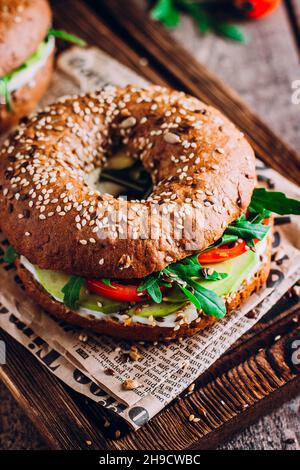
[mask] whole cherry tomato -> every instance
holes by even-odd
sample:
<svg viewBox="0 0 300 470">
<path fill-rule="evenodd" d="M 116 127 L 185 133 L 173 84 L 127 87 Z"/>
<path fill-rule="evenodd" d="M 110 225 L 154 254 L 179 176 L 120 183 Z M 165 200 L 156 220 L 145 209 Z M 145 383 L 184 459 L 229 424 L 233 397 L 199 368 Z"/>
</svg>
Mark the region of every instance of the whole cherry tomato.
<svg viewBox="0 0 300 470">
<path fill-rule="evenodd" d="M 235 7 L 239 9 L 243 14 L 249 18 L 254 19 L 261 18 L 269 14 L 275 10 L 279 5 L 281 0 L 234 0 Z"/>
</svg>

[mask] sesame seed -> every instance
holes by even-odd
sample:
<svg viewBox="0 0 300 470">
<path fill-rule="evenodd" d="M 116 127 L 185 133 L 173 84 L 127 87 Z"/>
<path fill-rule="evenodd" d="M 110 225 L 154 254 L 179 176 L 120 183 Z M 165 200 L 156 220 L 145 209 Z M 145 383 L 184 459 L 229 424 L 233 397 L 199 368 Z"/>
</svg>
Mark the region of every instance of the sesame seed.
<svg viewBox="0 0 300 470">
<path fill-rule="evenodd" d="M 125 129 L 135 126 L 136 122 L 136 119 L 133 117 L 129 117 L 123 121 L 122 122 L 120 125 L 121 130 L 122 129 Z"/>
<path fill-rule="evenodd" d="M 169 132 L 164 135 L 164 139 L 167 143 L 172 144 L 179 143 L 181 141 L 180 137 L 176 134 Z"/>
</svg>

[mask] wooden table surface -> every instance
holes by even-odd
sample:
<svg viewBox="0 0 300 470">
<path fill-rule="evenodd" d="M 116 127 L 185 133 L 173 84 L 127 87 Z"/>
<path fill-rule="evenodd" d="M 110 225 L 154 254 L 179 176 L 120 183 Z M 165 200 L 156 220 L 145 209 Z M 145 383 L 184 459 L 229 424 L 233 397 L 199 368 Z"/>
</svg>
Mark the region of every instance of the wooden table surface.
<svg viewBox="0 0 300 470">
<path fill-rule="evenodd" d="M 271 16 L 261 21 L 247 23 L 243 26 L 249 38 L 249 44 L 241 45 L 210 35 L 206 37 L 200 36 L 189 18 L 183 18 L 181 25 L 176 31 L 171 32 L 177 40 L 183 44 L 194 57 L 213 71 L 239 93 L 250 106 L 292 147 L 299 152 L 300 146 L 300 105 L 292 104 L 292 82 L 300 78 L 299 58 L 300 54 L 300 0 L 288 0 Z M 262 419 L 256 424 L 231 439 L 222 449 L 300 449 L 300 396 L 284 406 L 281 409 Z M 0 426 L 0 449 L 44 449 L 48 447 L 31 423 L 16 404 L 4 385 L 0 383 L 0 401 L 1 405 Z M 146 3 L 141 0 L 136 0 L 141 4 Z"/>
</svg>

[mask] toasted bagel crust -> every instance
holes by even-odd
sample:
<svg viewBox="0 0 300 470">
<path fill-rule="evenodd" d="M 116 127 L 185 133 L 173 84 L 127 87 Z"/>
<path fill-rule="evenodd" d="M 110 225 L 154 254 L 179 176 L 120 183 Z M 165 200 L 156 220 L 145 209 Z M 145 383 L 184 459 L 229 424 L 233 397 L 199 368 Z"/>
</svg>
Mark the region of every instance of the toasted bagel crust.
<svg viewBox="0 0 300 470">
<path fill-rule="evenodd" d="M 17 124 L 20 120 L 22 118 L 26 116 L 35 108 L 47 89 L 49 85 L 52 76 L 54 59 L 54 53 L 52 53 L 45 64 L 37 73 L 34 78 L 34 86 L 30 85 L 26 85 L 16 91 L 12 95 L 12 111 L 8 111 L 5 105 L 0 105 L 0 132 L 5 132 Z"/>
<path fill-rule="evenodd" d="M 64 304 L 53 299 L 33 278 L 30 272 L 27 270 L 17 261 L 18 274 L 23 282 L 29 295 L 33 299 L 47 311 L 52 314 L 57 318 L 95 332 L 123 339 L 137 341 L 168 341 L 193 335 L 198 332 L 212 325 L 218 321 L 216 317 L 200 314 L 199 319 L 189 324 L 182 324 L 178 330 L 171 328 L 159 326 L 158 322 L 155 327 L 135 322 L 128 324 L 122 323 L 112 318 L 102 319 L 88 318 L 84 318 L 74 311 L 67 308 Z M 266 253 L 266 258 L 264 263 L 256 274 L 246 283 L 244 283 L 234 296 L 229 297 L 226 301 L 227 315 L 231 312 L 240 307 L 250 296 L 254 292 L 260 289 L 265 283 L 268 277 L 270 269 L 271 253 L 271 236 L 269 236 L 269 241 Z"/>
<path fill-rule="evenodd" d="M 52 15 L 49 4 L 47 0 L 0 0 L 0 77 L 4 76 L 20 66 L 35 52 L 40 44 L 45 38 L 52 22 Z"/>
<path fill-rule="evenodd" d="M 155 86 L 144 88 L 129 86 L 125 88 L 108 87 L 99 92 L 77 97 L 66 98 L 55 103 L 21 126 L 2 149 L 0 163 L 0 213 L 2 229 L 17 251 L 39 267 L 87 277 L 141 278 L 210 245 L 220 237 L 227 226 L 245 211 L 250 202 L 256 179 L 254 152 L 244 137 L 233 124 L 218 111 L 183 93 Z M 198 242 L 190 249 L 184 236 L 179 241 L 173 234 L 166 236 L 164 232 L 158 239 L 114 236 L 116 232 L 104 237 L 105 229 L 116 230 L 116 222 L 109 220 L 111 213 L 119 210 L 119 202 L 109 194 L 100 195 L 86 184 L 85 177 L 96 167 L 103 166 L 105 157 L 122 144 L 133 155 L 140 159 L 153 178 L 155 187 L 148 200 L 139 202 L 149 215 L 152 206 L 169 210 L 174 207 L 199 207 L 203 224 L 197 228 Z M 122 206 L 125 214 L 135 214 L 128 224 L 134 231 L 136 223 L 136 202 L 128 201 Z M 170 225 L 175 224 L 172 213 Z"/>
</svg>

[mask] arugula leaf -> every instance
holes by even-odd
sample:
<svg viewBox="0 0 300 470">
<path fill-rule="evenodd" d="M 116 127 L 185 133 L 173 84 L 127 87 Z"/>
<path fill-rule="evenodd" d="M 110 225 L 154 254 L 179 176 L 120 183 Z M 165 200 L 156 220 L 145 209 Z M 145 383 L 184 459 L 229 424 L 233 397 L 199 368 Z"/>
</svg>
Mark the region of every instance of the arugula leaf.
<svg viewBox="0 0 300 470">
<path fill-rule="evenodd" d="M 215 280 L 224 279 L 228 275 L 225 273 L 218 273 L 215 271 L 208 275 L 206 271 L 202 267 L 198 260 L 198 254 L 186 258 L 176 263 L 171 264 L 162 270 L 162 273 L 173 279 L 173 281 L 185 295 L 198 309 L 202 308 L 204 312 L 208 315 L 216 316 L 220 318 L 226 314 L 225 302 L 212 291 L 205 288 L 192 278 L 196 277 L 211 280 Z"/>
<path fill-rule="evenodd" d="M 191 280 L 190 285 L 194 290 L 194 296 L 197 298 L 201 305 L 201 307 L 206 314 L 219 318 L 223 318 L 226 314 L 226 306 L 224 300 L 211 290 L 205 288 L 195 281 Z"/>
<path fill-rule="evenodd" d="M 255 238 L 261 240 L 265 237 L 271 227 L 266 225 L 261 224 L 251 223 L 250 221 L 237 219 L 236 221 L 228 226 L 225 233 L 231 235 L 235 235 L 247 241 L 247 240 Z"/>
<path fill-rule="evenodd" d="M 219 34 L 223 36 L 231 39 L 235 41 L 240 42 L 246 44 L 247 40 L 244 34 L 240 28 L 232 24 L 226 23 L 222 23 L 214 22 L 213 25 L 213 29 Z"/>
<path fill-rule="evenodd" d="M 185 280 L 185 278 L 194 277 L 201 277 L 202 266 L 198 263 L 199 264 L 195 264 L 192 260 L 191 264 L 184 263 L 178 262 L 170 265 L 166 268 L 163 270 L 167 275 L 171 275 L 174 274 L 178 277 L 183 280 Z"/>
<path fill-rule="evenodd" d="M 247 240 L 246 241 L 246 245 L 254 251 L 256 250 L 255 245 L 254 239 L 249 239 Z"/>
<path fill-rule="evenodd" d="M 162 301 L 162 297 L 161 287 L 167 284 L 170 288 L 174 284 L 178 286 L 188 300 L 192 302 L 198 309 L 202 308 L 207 315 L 221 315 L 225 307 L 223 300 L 218 298 L 213 292 L 203 288 L 192 278 L 200 278 L 213 281 L 223 279 L 228 275 L 225 273 L 218 273 L 215 271 L 209 274 L 207 272 L 198 261 L 199 254 L 195 254 L 180 261 L 172 264 L 160 271 L 149 275 L 137 289 L 140 292 L 147 291 L 151 298 L 158 304 Z M 164 276 L 172 280 L 172 283 L 164 279 Z"/>
<path fill-rule="evenodd" d="M 179 24 L 180 20 L 180 14 L 178 10 L 174 6 L 172 0 L 158 0 L 154 7 L 151 11 L 151 17 L 156 20 L 162 22 L 166 26 L 170 28 L 174 28 Z"/>
<path fill-rule="evenodd" d="M 116 287 L 111 284 L 111 280 L 109 279 L 102 278 L 101 280 L 103 283 L 104 284 L 114 289 L 116 289 Z"/>
<path fill-rule="evenodd" d="M 71 276 L 70 280 L 67 283 L 63 288 L 61 292 L 65 295 L 63 300 L 66 306 L 67 305 L 70 309 L 75 309 L 77 305 L 80 298 L 81 289 L 85 283 L 85 279 L 81 277 L 75 276 Z"/>
<path fill-rule="evenodd" d="M 77 45 L 81 47 L 82 47 L 86 46 L 87 42 L 77 36 L 66 32 L 62 30 L 58 30 L 51 28 L 50 28 L 48 32 L 48 37 L 52 36 L 55 37 L 62 39 L 66 41 Z"/>
<path fill-rule="evenodd" d="M 157 303 L 161 303 L 162 301 L 162 293 L 158 282 L 156 282 L 147 288 L 147 291 L 151 298 Z"/>
<path fill-rule="evenodd" d="M 265 210 L 273 212 L 280 215 L 286 215 L 291 214 L 300 215 L 300 201 L 287 197 L 284 193 L 280 192 L 276 192 L 268 191 L 264 188 L 256 188 L 253 193 L 250 205 L 250 209 L 256 212 L 261 213 Z"/>
<path fill-rule="evenodd" d="M 217 248 L 223 245 L 231 243 L 237 241 L 239 237 L 237 235 L 233 235 L 224 233 L 222 237 L 216 242 L 200 252 L 196 255 L 198 256 L 203 253 L 213 248 Z"/>
<path fill-rule="evenodd" d="M 216 32 L 216 33 L 236 41 L 244 43 L 246 42 L 246 38 L 242 30 L 235 25 L 223 22 L 220 22 L 218 17 L 215 17 L 215 8 L 208 2 L 202 2 L 202 3 L 191 0 L 158 0 L 155 6 L 151 11 L 151 17 L 172 28 L 177 26 L 180 20 L 180 10 L 189 13 L 195 21 L 200 32 L 204 34 L 211 30 Z"/>
<path fill-rule="evenodd" d="M 156 272 L 146 277 L 143 283 L 138 287 L 137 291 L 140 292 L 147 291 L 151 298 L 157 303 L 161 303 L 162 299 L 162 293 L 160 287 L 161 282 L 159 283 L 161 272 Z"/>
<path fill-rule="evenodd" d="M 265 218 L 269 218 L 271 214 L 271 212 L 265 209 L 263 209 L 261 213 L 253 213 L 253 211 L 249 206 L 248 211 L 249 209 L 249 215 L 248 220 L 250 220 L 252 224 L 253 223 L 261 223 Z"/>
<path fill-rule="evenodd" d="M 158 280 L 160 276 L 160 272 L 156 272 L 151 274 L 145 278 L 143 283 L 137 288 L 137 291 L 140 292 L 147 290 L 148 288 L 153 286 Z"/>
<path fill-rule="evenodd" d="M 191 3 L 190 1 L 186 0 L 177 0 L 179 5 L 190 14 L 195 20 L 197 25 L 200 32 L 204 34 L 209 31 L 209 30 L 211 26 L 211 20 L 210 16 L 206 11 L 204 7 L 200 5 L 195 3 Z"/>
<path fill-rule="evenodd" d="M 197 309 L 201 309 L 202 308 L 202 304 L 199 300 L 196 295 L 195 295 L 189 290 L 185 287 L 180 284 L 178 284 L 178 286 L 187 298 L 189 300 L 195 305 Z"/>
<path fill-rule="evenodd" d="M 18 254 L 15 249 L 11 246 L 9 246 L 5 253 L 3 258 L 6 263 L 12 263 L 17 259 L 18 255 Z"/>
</svg>

